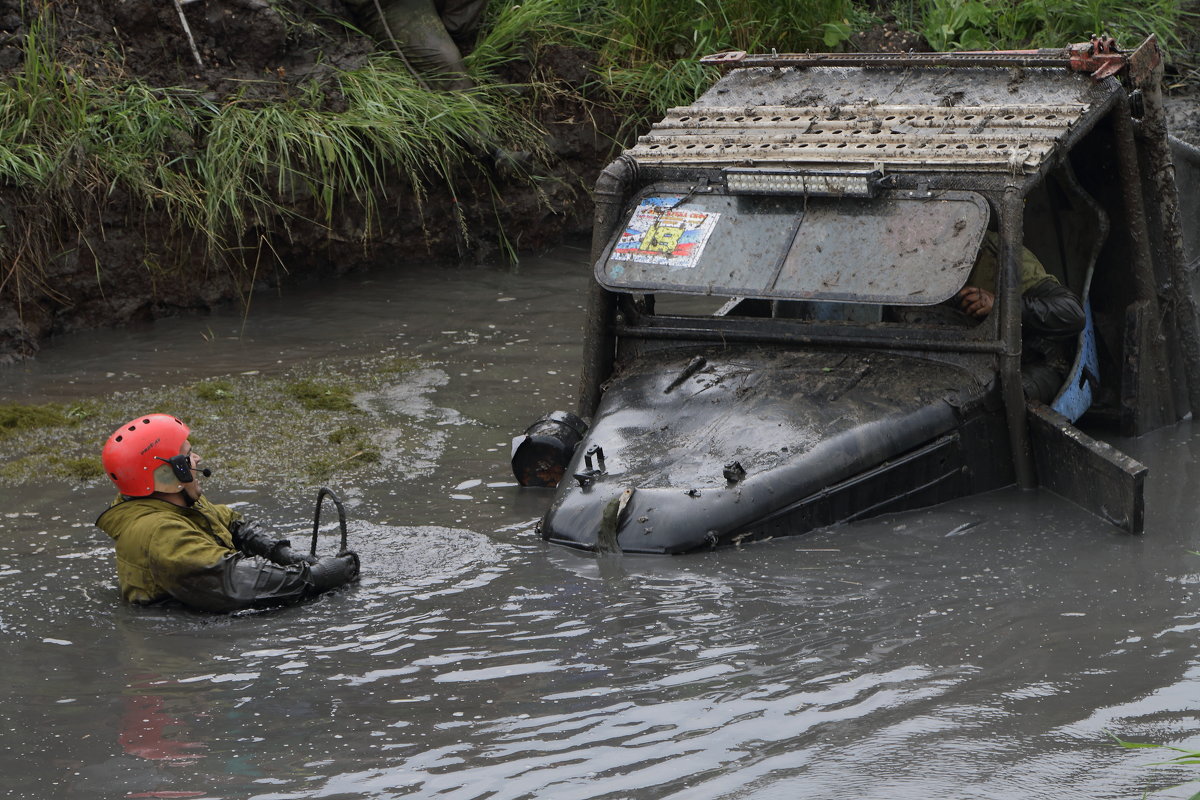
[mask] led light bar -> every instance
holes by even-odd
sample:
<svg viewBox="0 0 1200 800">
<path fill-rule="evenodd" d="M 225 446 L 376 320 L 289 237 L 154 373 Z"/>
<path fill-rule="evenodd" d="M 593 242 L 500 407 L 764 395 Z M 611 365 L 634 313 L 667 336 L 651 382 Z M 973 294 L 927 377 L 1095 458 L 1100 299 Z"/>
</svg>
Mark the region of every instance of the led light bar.
<svg viewBox="0 0 1200 800">
<path fill-rule="evenodd" d="M 727 168 L 723 172 L 728 192 L 732 194 L 795 195 L 845 197 L 873 198 L 882 176 L 880 170 L 861 171 L 851 171 L 818 170 L 808 171 L 741 168 Z"/>
</svg>

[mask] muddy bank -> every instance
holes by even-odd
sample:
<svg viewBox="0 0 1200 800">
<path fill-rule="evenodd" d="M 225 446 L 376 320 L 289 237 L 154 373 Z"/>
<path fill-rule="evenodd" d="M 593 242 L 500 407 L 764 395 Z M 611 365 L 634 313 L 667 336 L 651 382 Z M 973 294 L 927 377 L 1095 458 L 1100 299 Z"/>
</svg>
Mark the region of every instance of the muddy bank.
<svg viewBox="0 0 1200 800">
<path fill-rule="evenodd" d="M 95 184 L 64 198 L 0 185 L 0 221 L 21 264 L 8 264 L 0 284 L 0 362 L 31 356 L 54 334 L 208 310 L 223 303 L 248 303 L 254 294 L 291 282 L 374 267 L 403 268 L 410 263 L 498 263 L 517 253 L 536 253 L 565 242 L 585 241 L 590 232 L 590 188 L 598 171 L 611 158 L 618 119 L 586 97 L 594 55 L 561 46 L 509 63 L 500 79 L 513 83 L 514 97 L 524 96 L 532 75 L 547 89 L 538 95 L 535 119 L 545 134 L 541 153 L 477 152 L 455 174 L 456 193 L 438 185 L 416 186 L 398 175 L 374 196 L 379 218 L 371 220 L 357 203 L 343 202 L 327 224 L 316 205 L 301 196 L 285 216 L 248 227 L 219 259 L 206 249 L 204 237 L 173 222 L 160 207 L 130 196 L 118 185 Z M 322 110 L 337 111 L 341 103 L 333 73 L 362 67 L 374 50 L 374 43 L 345 26 L 350 17 L 340 0 L 268 4 L 259 0 L 194 0 L 183 7 L 204 67 L 197 66 L 173 4 L 145 0 L 111 0 L 56 9 L 51 33 L 40 32 L 21 0 L 0 0 L 0 73 L 22 70 L 30 36 L 54 35 L 57 59 L 68 65 L 68 73 L 106 80 L 138 79 L 148 85 L 192 92 L 204 103 L 268 103 L 293 96 L 314 83 L 323 88 Z M 181 144 L 183 154 L 204 144 L 198 140 Z"/>
</svg>

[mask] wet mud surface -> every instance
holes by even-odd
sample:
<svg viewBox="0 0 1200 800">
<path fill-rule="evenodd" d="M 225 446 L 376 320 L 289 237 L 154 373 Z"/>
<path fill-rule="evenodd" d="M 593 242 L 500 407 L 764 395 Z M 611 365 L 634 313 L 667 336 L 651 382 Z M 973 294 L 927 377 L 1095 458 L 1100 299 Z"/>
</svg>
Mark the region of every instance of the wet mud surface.
<svg viewBox="0 0 1200 800">
<path fill-rule="evenodd" d="M 1168 89 L 1165 99 L 1168 127 L 1171 134 L 1195 146 L 1200 146 L 1200 86 L 1185 84 L 1178 84 Z"/>
<path fill-rule="evenodd" d="M 123 606 L 118 602 L 110 544 L 90 522 L 112 496 L 106 484 L 58 478 L 0 487 L 0 571 L 7 601 L 0 611 L 0 649 L 8 680 L 0 770 L 11 797 L 384 798 L 745 798 L 780 797 L 1129 798 L 1188 779 L 1190 772 L 1145 766 L 1159 753 L 1118 749 L 1106 735 L 1198 747 L 1200 559 L 1193 500 L 1200 492 L 1200 433 L 1185 424 L 1125 445 L 1149 465 L 1146 536 L 1130 538 L 1047 493 L 1009 490 L 797 537 L 685 557 L 595 557 L 542 544 L 532 529 L 550 495 L 514 487 L 507 465 L 509 439 L 535 418 L 575 397 L 581 299 L 588 279 L 583 250 L 567 250 L 510 272 L 419 270 L 417 280 L 374 275 L 273 300 L 246 323 L 234 316 L 185 319 L 59 340 L 36 361 L 4 369 L 0 402 L 75 402 L 121 391 L 158 392 L 164 403 L 178 387 L 257 369 L 265 379 L 302 365 L 311 372 L 396 350 L 422 367 L 388 377 L 369 399 L 422 432 L 417 443 L 329 480 L 347 498 L 351 541 L 365 561 L 361 584 L 302 606 L 226 617 Z M 302 465 L 325 447 L 301 427 L 268 433 L 296 441 L 286 461 L 250 483 L 221 468 L 245 445 L 231 433 L 209 434 L 207 490 L 307 542 L 313 499 Z M 330 508 L 320 547 L 335 546 Z M 1194 785 L 1155 796 L 1188 798 Z"/>
</svg>

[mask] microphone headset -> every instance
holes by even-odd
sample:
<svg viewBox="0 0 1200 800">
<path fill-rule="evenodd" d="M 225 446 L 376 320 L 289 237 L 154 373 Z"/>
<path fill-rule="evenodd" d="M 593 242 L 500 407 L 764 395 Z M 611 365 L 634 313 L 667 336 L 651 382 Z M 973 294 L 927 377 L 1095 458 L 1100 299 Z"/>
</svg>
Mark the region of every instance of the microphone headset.
<svg viewBox="0 0 1200 800">
<path fill-rule="evenodd" d="M 194 479 L 191 467 L 191 460 L 190 455 L 178 455 L 166 460 L 158 456 L 158 460 L 163 461 L 171 466 L 174 475 L 180 483 L 191 483 Z M 204 468 L 197 471 L 204 477 L 209 477 L 213 474 L 210 469 Z"/>
</svg>

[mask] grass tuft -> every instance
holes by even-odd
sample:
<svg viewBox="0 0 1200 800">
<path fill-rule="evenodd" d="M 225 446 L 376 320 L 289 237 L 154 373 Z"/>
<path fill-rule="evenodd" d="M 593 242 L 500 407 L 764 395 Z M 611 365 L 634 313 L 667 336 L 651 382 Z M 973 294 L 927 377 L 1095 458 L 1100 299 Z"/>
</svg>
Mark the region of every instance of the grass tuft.
<svg viewBox="0 0 1200 800">
<path fill-rule="evenodd" d="M 0 440 L 18 432 L 44 428 L 53 428 L 71 425 L 74 421 L 70 418 L 58 407 L 53 405 L 39 406 L 7 404 L 0 406 Z"/>
<path fill-rule="evenodd" d="M 100 477 L 104 475 L 104 470 L 100 458 L 96 456 L 84 456 L 76 458 L 57 459 L 57 465 L 60 473 L 82 481 Z"/>
<path fill-rule="evenodd" d="M 346 386 L 310 379 L 301 379 L 289 384 L 285 388 L 286 393 L 303 407 L 310 410 L 339 411 L 355 410 L 351 392 Z"/>
<path fill-rule="evenodd" d="M 1143 3 L 1105 2 L 1098 0 L 1034 0 L 1030 2 L 1013 3 L 1002 0 L 924 0 L 920 5 L 919 26 L 934 50 L 1009 49 L 1060 47 L 1087 39 L 1091 33 L 1112 35 L 1122 47 L 1132 48 L 1151 34 L 1156 34 L 1165 50 L 1183 57 L 1191 55 L 1183 37 L 1189 20 L 1194 31 L 1197 15 L 1195 10 L 1185 10 L 1179 0 L 1152 0 Z"/>
<path fill-rule="evenodd" d="M 221 379 L 214 379 L 198 383 L 193 387 L 196 397 L 207 402 L 226 402 L 233 398 L 233 385 L 229 380 Z"/>
</svg>

